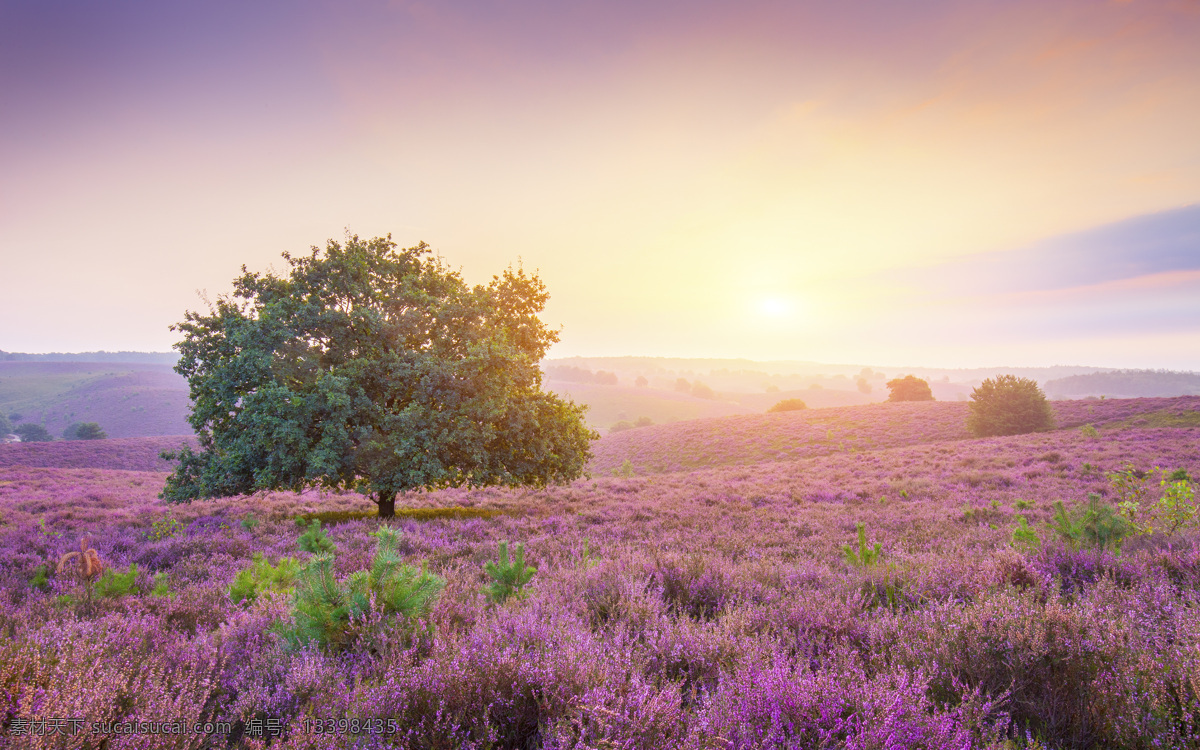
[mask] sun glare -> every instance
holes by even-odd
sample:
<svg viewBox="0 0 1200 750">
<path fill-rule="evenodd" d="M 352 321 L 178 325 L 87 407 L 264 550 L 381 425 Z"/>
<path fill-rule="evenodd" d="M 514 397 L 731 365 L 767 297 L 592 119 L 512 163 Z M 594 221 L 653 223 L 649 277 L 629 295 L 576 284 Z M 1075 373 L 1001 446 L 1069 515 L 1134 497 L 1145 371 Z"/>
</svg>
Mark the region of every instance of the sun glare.
<svg viewBox="0 0 1200 750">
<path fill-rule="evenodd" d="M 758 301 L 758 311 L 763 315 L 767 317 L 780 319 L 793 317 L 797 309 L 795 305 L 791 300 L 780 297 L 768 297 Z"/>
</svg>

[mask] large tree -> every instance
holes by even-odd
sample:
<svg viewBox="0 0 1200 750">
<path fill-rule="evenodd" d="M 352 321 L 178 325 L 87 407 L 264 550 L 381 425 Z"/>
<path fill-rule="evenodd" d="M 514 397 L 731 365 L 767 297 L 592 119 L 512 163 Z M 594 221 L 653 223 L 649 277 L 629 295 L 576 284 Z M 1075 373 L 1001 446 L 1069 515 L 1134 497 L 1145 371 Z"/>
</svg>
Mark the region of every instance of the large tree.
<svg viewBox="0 0 1200 750">
<path fill-rule="evenodd" d="M 421 244 L 402 250 L 389 237 L 366 240 L 351 236 L 298 258 L 284 253 L 288 274 L 241 272 L 232 294 L 218 299 L 205 314 L 189 311 L 173 329 L 183 333 L 176 371 L 188 379 L 193 406 L 189 420 L 199 437 L 200 451 L 185 448 L 167 457 L 180 460 L 162 495 L 176 501 L 315 486 L 359 491 L 374 496 L 381 517 L 392 516 L 398 492 L 456 486 L 539 485 L 578 478 L 590 456 L 590 441 L 599 437 L 582 423 L 584 408 L 541 391 L 539 362 L 558 335 L 537 318 L 548 297 L 538 276 L 509 269 L 486 285 L 469 286 Z"/>
</svg>

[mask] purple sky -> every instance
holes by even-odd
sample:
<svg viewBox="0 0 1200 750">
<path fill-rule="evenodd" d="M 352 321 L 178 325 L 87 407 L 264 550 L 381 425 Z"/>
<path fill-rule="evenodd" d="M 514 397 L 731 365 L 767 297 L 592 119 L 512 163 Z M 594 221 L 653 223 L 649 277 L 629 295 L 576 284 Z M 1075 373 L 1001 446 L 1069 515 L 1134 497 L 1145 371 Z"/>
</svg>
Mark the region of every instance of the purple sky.
<svg viewBox="0 0 1200 750">
<path fill-rule="evenodd" d="M 943 365 L 1068 363 L 1200 369 L 1200 2 L 659 3 L 407 2 L 0 2 L 0 267 L 8 313 L 0 318 L 0 350 L 168 349 L 176 337 L 167 327 L 202 305 L 195 291 L 222 294 L 243 263 L 256 271 L 343 232 L 392 235 L 404 246 L 426 240 L 475 282 L 518 260 L 540 271 L 552 296 L 544 319 L 563 331 L 554 355 L 716 356 Z"/>
</svg>

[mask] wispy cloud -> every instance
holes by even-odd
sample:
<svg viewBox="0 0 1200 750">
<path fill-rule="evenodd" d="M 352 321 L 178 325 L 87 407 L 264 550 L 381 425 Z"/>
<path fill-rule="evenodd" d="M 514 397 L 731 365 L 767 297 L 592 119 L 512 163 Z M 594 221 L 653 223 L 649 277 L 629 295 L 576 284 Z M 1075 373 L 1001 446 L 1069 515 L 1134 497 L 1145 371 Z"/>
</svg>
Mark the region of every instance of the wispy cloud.
<svg viewBox="0 0 1200 750">
<path fill-rule="evenodd" d="M 955 294 L 969 288 L 973 294 L 1012 294 L 1079 289 L 1114 292 L 1136 287 L 1122 283 L 1150 276 L 1161 281 L 1178 277 L 1171 274 L 1200 270 L 1200 204 L 1141 216 L 1080 232 L 1039 241 L 1023 248 L 972 255 L 927 267 L 905 269 L 891 273 L 887 277 L 934 295 Z"/>
</svg>

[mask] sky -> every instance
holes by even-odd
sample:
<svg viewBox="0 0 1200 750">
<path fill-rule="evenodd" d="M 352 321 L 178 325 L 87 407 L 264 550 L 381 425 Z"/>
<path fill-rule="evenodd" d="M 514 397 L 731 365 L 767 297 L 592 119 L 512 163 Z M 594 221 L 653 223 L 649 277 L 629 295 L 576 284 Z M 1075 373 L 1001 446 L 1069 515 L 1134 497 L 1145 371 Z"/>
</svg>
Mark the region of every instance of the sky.
<svg viewBox="0 0 1200 750">
<path fill-rule="evenodd" d="M 537 271 L 552 295 L 542 319 L 561 334 L 551 356 L 645 355 L 875 363 L 953 367 L 1068 364 L 1200 370 L 1200 30 L 1200 0 L 875 2 L 371 1 L 279 0 L 182 2 L 0 0 L 0 351 L 168 350 L 179 337 L 168 327 L 227 290 L 243 264 L 255 272 L 283 266 L 279 256 L 346 235 L 391 235 L 404 248 L 425 241 L 475 284 L 517 262 Z"/>
</svg>

